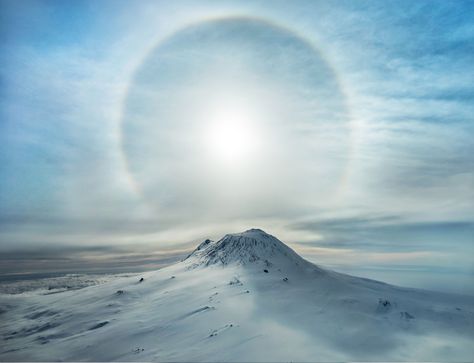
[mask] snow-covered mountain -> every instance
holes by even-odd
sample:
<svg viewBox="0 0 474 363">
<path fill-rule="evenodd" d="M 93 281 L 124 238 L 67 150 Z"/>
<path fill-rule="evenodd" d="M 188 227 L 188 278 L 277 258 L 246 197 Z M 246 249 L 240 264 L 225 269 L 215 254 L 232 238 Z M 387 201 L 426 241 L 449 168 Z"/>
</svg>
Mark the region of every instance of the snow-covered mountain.
<svg viewBox="0 0 474 363">
<path fill-rule="evenodd" d="M 125 361 L 337 361 L 349 360 L 432 361 L 471 361 L 474 357 L 474 297 L 454 295 L 398 287 L 375 281 L 350 276 L 321 268 L 305 260 L 278 239 L 257 228 L 240 233 L 227 235 L 218 241 L 205 240 L 184 261 L 160 270 L 131 277 L 116 278 L 106 283 L 77 290 L 51 294 L 26 293 L 0 296 L 0 332 L 2 341 L 0 361 L 48 361 L 54 360 Z"/>
<path fill-rule="evenodd" d="M 273 236 L 266 233 L 259 229 L 251 229 L 242 233 L 230 234 L 215 242 L 208 239 L 201 243 L 186 260 L 186 263 L 192 263 L 193 266 L 226 265 L 233 264 L 242 265 L 246 265 L 257 262 L 263 263 L 268 266 L 271 264 L 270 260 L 277 262 L 281 265 L 289 265 L 314 266 L 302 258 L 290 248 Z"/>
</svg>

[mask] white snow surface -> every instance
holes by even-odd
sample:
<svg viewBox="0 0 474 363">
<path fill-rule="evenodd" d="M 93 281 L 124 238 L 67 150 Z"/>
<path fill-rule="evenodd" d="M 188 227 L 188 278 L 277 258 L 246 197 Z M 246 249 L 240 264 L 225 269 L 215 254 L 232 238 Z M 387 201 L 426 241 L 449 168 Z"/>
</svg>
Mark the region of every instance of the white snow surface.
<svg viewBox="0 0 474 363">
<path fill-rule="evenodd" d="M 294 361 L 473 361 L 474 355 L 474 297 L 403 288 L 334 272 L 319 267 L 303 259 L 282 242 L 260 230 L 253 229 L 242 233 L 228 235 L 216 242 L 205 240 L 186 260 L 160 270 L 129 277 L 114 278 L 102 284 L 54 294 L 29 293 L 0 295 L 0 361 Z"/>
</svg>

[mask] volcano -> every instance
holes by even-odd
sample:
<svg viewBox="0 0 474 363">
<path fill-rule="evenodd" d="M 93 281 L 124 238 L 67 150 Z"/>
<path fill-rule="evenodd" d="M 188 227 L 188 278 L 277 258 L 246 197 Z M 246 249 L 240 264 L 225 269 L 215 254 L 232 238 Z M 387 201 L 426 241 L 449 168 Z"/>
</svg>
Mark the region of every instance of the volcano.
<svg viewBox="0 0 474 363">
<path fill-rule="evenodd" d="M 205 240 L 183 261 L 159 270 L 117 279 L 95 286 L 54 294 L 36 293 L 0 296 L 2 322 L 0 332 L 3 341 L 0 356 L 1 361 L 307 361 L 385 360 L 394 361 L 471 361 L 474 356 L 474 297 L 448 294 L 400 287 L 335 272 L 309 262 L 275 237 L 259 229 L 251 229 L 241 233 L 229 234 L 217 241 Z"/>
<path fill-rule="evenodd" d="M 186 260 L 198 266 L 203 265 L 207 266 L 212 265 L 227 265 L 231 264 L 246 265 L 253 263 L 260 263 L 270 264 L 270 260 L 277 260 L 282 264 L 308 265 L 308 263 L 285 244 L 273 236 L 266 233 L 260 229 L 251 229 L 242 233 L 228 234 L 216 242 L 207 240 L 200 244 Z"/>
</svg>

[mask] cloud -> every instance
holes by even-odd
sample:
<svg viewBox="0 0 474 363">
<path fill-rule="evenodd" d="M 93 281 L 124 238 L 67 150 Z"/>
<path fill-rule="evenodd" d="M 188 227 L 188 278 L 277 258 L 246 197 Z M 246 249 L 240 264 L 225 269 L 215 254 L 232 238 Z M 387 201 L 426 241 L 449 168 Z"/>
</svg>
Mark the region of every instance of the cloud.
<svg viewBox="0 0 474 363">
<path fill-rule="evenodd" d="M 39 246 L 37 242 L 35 248 L 16 249 L 9 251 L 3 251 L 0 260 L 0 274 L 8 275 L 15 274 L 47 273 L 88 272 L 113 272 L 140 271 L 157 269 L 178 261 L 187 255 L 188 249 L 161 250 L 155 251 L 149 247 L 139 246 L 135 248 L 131 246 L 124 247 L 100 246 L 53 246 L 46 244 Z"/>
<path fill-rule="evenodd" d="M 401 216 L 356 216 L 352 217 L 323 219 L 313 221 L 299 222 L 288 227 L 298 230 L 315 232 L 321 235 L 320 239 L 312 242 L 313 245 L 326 247 L 356 250 L 365 252 L 389 252 L 393 253 L 418 252 L 428 249 L 434 252 L 452 251 L 458 248 L 472 249 L 467 243 L 474 232 L 474 222 L 470 221 L 408 221 Z"/>
</svg>

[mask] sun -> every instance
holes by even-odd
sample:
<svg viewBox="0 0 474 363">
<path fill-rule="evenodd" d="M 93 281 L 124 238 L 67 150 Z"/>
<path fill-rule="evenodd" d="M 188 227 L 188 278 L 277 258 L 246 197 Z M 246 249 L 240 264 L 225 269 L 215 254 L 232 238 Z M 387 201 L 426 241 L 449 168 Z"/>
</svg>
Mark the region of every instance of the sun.
<svg viewBox="0 0 474 363">
<path fill-rule="evenodd" d="M 207 131 L 206 139 L 208 150 L 213 159 L 221 162 L 234 164 L 237 163 L 249 162 L 257 156 L 258 150 L 261 143 L 257 125 L 257 120 L 253 111 L 240 105 L 240 107 L 228 105 L 218 107 L 211 112 L 211 116 Z"/>
</svg>

